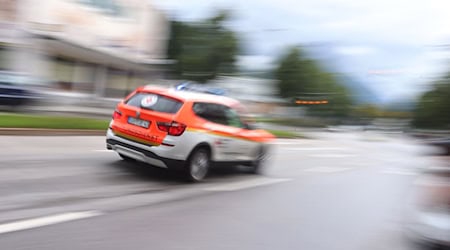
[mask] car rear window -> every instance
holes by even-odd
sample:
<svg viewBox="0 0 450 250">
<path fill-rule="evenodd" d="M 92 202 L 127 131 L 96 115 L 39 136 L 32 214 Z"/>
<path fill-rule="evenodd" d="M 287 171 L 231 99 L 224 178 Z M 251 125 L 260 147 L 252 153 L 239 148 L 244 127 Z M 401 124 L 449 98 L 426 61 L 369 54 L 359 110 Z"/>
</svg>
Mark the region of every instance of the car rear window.
<svg viewBox="0 0 450 250">
<path fill-rule="evenodd" d="M 137 93 L 127 100 L 126 103 L 128 105 L 138 107 L 149 110 L 166 113 L 171 113 L 173 114 L 178 112 L 181 107 L 183 103 L 180 101 L 160 95 L 151 93 L 144 93 L 140 92 L 142 93 Z"/>
</svg>

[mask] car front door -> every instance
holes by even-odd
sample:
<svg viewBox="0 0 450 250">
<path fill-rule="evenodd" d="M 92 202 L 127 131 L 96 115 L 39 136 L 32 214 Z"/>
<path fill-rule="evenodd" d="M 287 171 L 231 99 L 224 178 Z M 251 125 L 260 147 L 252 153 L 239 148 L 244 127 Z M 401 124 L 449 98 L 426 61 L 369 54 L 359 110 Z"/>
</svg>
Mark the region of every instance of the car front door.
<svg viewBox="0 0 450 250">
<path fill-rule="evenodd" d="M 239 153 L 239 150 L 236 136 L 240 133 L 241 128 L 234 126 L 230 126 L 227 114 L 228 107 L 220 104 L 212 103 L 195 103 L 193 107 L 194 112 L 200 117 L 206 120 L 206 122 L 203 126 L 208 132 L 214 151 L 214 160 L 221 161 L 234 161 Z"/>
<path fill-rule="evenodd" d="M 254 159 L 255 150 L 258 146 L 258 143 L 252 140 L 253 136 L 253 131 L 248 129 L 244 122 L 241 119 L 238 113 L 235 109 L 227 107 L 226 110 L 227 123 L 229 127 L 236 128 L 234 136 L 234 148 L 235 152 L 236 160 L 241 161 L 246 161 Z"/>
</svg>

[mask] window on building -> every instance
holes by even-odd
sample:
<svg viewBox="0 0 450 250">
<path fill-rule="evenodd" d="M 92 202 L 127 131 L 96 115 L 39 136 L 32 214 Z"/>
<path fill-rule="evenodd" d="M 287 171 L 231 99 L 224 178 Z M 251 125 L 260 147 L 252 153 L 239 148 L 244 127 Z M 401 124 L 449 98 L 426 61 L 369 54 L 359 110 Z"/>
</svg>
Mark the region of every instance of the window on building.
<svg viewBox="0 0 450 250">
<path fill-rule="evenodd" d="M 113 0 L 77 0 L 79 3 L 93 7 L 99 10 L 106 15 L 115 16 L 123 16 L 126 12 L 124 9 L 124 7 Z"/>
</svg>

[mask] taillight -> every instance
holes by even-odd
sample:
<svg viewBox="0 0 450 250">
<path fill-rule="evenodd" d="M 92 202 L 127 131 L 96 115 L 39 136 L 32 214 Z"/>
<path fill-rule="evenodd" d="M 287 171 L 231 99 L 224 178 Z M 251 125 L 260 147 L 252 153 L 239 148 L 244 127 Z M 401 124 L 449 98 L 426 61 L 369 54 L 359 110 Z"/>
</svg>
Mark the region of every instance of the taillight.
<svg viewBox="0 0 450 250">
<path fill-rule="evenodd" d="M 116 109 L 113 114 L 112 118 L 115 120 L 120 119 L 122 115 L 121 112 Z"/>
<path fill-rule="evenodd" d="M 173 122 L 158 122 L 157 125 L 158 129 L 160 129 L 160 130 L 168 133 L 168 135 L 177 136 L 179 136 L 185 132 L 186 127 L 187 126 L 181 123 Z"/>
</svg>

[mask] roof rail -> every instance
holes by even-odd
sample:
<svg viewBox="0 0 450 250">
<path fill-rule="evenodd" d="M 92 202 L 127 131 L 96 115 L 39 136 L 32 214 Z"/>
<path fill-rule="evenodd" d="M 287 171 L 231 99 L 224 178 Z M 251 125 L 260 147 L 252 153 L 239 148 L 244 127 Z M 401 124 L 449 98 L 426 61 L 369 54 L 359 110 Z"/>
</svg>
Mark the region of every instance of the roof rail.
<svg viewBox="0 0 450 250">
<path fill-rule="evenodd" d="M 218 88 L 205 87 L 205 86 L 198 84 L 194 84 L 190 82 L 183 82 L 181 83 L 180 83 L 175 86 L 175 90 L 180 91 L 187 91 L 204 93 L 216 95 L 222 95 L 220 96 L 226 95 L 226 91 L 224 89 Z"/>
</svg>

